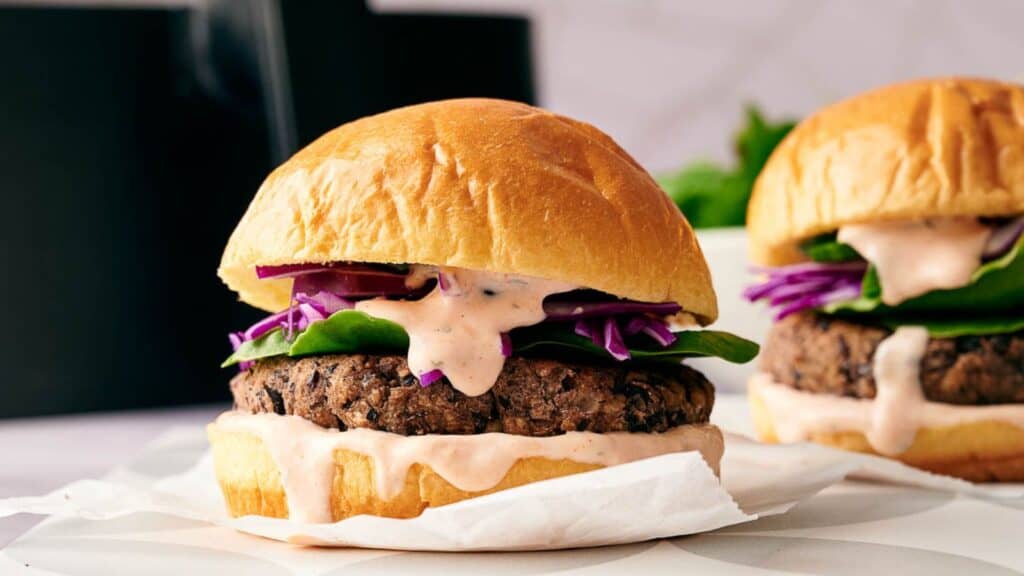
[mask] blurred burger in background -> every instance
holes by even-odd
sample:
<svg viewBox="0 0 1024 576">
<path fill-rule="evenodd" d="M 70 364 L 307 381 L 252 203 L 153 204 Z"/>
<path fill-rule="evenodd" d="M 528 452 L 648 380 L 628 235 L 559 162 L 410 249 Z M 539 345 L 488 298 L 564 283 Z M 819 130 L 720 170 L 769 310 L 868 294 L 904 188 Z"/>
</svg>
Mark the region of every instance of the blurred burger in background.
<svg viewBox="0 0 1024 576">
<path fill-rule="evenodd" d="M 774 152 L 757 181 L 748 212 L 750 251 L 763 280 L 746 292 L 749 299 L 767 302 L 776 312 L 776 323 L 769 334 L 749 391 L 757 431 L 764 440 L 789 442 L 809 440 L 846 449 L 889 456 L 921 468 L 977 481 L 1024 481 L 1024 135 L 1024 87 L 990 80 L 950 78 L 918 81 L 875 90 L 824 109 L 797 126 Z"/>
<path fill-rule="evenodd" d="M 757 354 L 757 345 L 729 334 L 700 329 L 717 317 L 716 300 L 704 258 L 687 221 L 644 170 L 606 135 L 589 125 L 519 103 L 468 98 L 414 106 L 359 120 L 328 132 L 269 175 L 231 237 L 219 268 L 220 277 L 246 302 L 273 313 L 264 320 L 230 337 L 235 351 L 225 364 L 242 368 L 230 383 L 236 407 L 209 427 L 217 476 L 231 514 L 287 517 L 306 522 L 329 522 L 360 514 L 411 518 L 425 509 L 524 484 L 672 452 L 698 451 L 716 472 L 723 448 L 721 433 L 707 422 L 715 399 L 712 384 L 681 360 L 706 355 L 744 363 Z"/>
</svg>

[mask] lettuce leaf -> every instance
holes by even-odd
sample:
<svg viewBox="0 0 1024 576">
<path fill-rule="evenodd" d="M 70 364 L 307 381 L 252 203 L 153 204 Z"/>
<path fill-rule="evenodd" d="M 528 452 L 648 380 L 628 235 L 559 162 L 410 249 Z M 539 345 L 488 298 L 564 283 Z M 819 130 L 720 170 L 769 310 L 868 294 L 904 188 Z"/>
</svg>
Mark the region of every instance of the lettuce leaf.
<svg viewBox="0 0 1024 576">
<path fill-rule="evenodd" d="M 998 259 L 985 263 L 976 270 L 969 284 L 960 288 L 945 290 L 936 290 L 893 306 L 884 305 L 881 300 L 881 288 L 875 268 L 870 266 L 863 282 L 861 298 L 832 304 L 824 308 L 825 312 L 847 312 L 889 314 L 893 312 L 978 312 L 986 314 L 997 312 L 1007 312 L 1018 317 L 1024 315 L 1024 235 L 1009 252 Z"/>
<path fill-rule="evenodd" d="M 297 357 L 310 355 L 336 353 L 406 353 L 408 349 L 408 335 L 401 326 L 390 321 L 374 318 L 356 310 L 342 310 L 320 322 L 316 322 L 289 342 L 281 329 L 274 330 L 255 340 L 245 342 L 221 366 L 226 367 L 242 362 L 277 356 Z M 676 332 L 678 340 L 671 346 L 663 348 L 640 337 L 626 342 L 635 362 L 676 362 L 689 357 L 716 356 L 731 362 L 744 363 L 754 358 L 758 352 L 757 344 L 734 335 L 722 332 L 703 330 Z M 593 344 L 589 339 L 578 336 L 564 325 L 542 324 L 511 331 L 514 352 L 539 351 L 553 348 L 567 350 L 574 353 L 606 359 L 611 358 L 604 349 Z"/>
<path fill-rule="evenodd" d="M 290 351 L 291 343 L 285 337 L 283 330 L 276 329 L 254 340 L 246 341 L 226 360 L 221 364 L 221 368 L 230 366 L 241 362 L 276 356 L 285 355 Z"/>
<path fill-rule="evenodd" d="M 351 310 L 343 310 L 332 315 L 327 321 L 315 322 L 297 336 L 288 353 L 292 357 L 328 353 L 356 353 L 406 352 L 409 345 L 408 335 L 400 325 L 390 321 L 372 317 L 362 312 Z"/>
<path fill-rule="evenodd" d="M 955 289 L 933 291 L 893 306 L 884 305 L 881 300 L 881 288 L 876 269 L 870 265 L 862 283 L 861 296 L 857 299 L 829 304 L 821 310 L 826 313 L 850 315 L 860 314 L 875 317 L 878 322 L 891 326 L 904 325 L 924 325 L 933 337 L 948 337 L 970 334 L 978 335 L 1013 332 L 1024 328 L 1024 235 L 1005 256 L 984 264 L 975 271 L 969 284 Z"/>
<path fill-rule="evenodd" d="M 330 316 L 327 320 L 313 323 L 291 341 L 287 341 L 283 329 L 276 329 L 254 340 L 244 342 L 221 366 L 226 367 L 242 362 L 284 355 L 295 357 L 310 355 L 332 353 L 377 352 L 405 353 L 408 348 L 408 336 L 401 326 L 389 321 L 372 317 L 362 312 L 353 310 L 342 310 Z"/>
<path fill-rule="evenodd" d="M 678 340 L 668 347 L 662 347 L 641 337 L 628 339 L 626 343 L 633 361 L 669 361 L 676 363 L 685 358 L 698 357 L 717 357 L 733 363 L 747 363 L 759 353 L 759 346 L 753 342 L 729 333 L 709 330 L 688 330 L 674 333 Z M 521 351 L 555 349 L 565 349 L 593 356 L 608 358 L 608 353 L 589 339 L 578 335 L 562 326 L 543 324 L 513 331 L 511 335 L 514 350 Z"/>
<path fill-rule="evenodd" d="M 844 262 L 858 260 L 862 259 L 855 249 L 846 244 L 841 243 L 836 240 L 836 234 L 832 233 L 815 237 L 802 243 L 801 246 L 802 251 L 815 262 L 827 263 Z"/>
<path fill-rule="evenodd" d="M 953 338 L 958 336 L 1003 334 L 1024 330 L 1024 316 L 1012 317 L 999 316 L 979 317 L 918 317 L 906 318 L 899 315 L 882 319 L 881 323 L 893 330 L 902 325 L 912 325 L 925 327 L 932 338 Z"/>
</svg>

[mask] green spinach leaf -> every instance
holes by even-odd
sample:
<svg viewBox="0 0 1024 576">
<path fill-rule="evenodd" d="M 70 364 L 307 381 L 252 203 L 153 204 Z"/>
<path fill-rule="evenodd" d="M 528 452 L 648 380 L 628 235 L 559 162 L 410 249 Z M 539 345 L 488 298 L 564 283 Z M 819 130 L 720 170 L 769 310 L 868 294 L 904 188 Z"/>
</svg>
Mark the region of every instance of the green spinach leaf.
<svg viewBox="0 0 1024 576">
<path fill-rule="evenodd" d="M 856 299 L 827 305 L 821 310 L 827 313 L 847 315 L 869 315 L 877 321 L 892 327 L 900 325 L 921 325 L 927 327 L 932 337 L 943 338 L 969 334 L 978 335 L 1014 332 L 1024 328 L 1024 236 L 1006 255 L 982 265 L 974 274 L 970 284 L 956 289 L 933 291 L 895 306 L 884 305 L 881 300 L 881 286 L 874 266 L 869 267 L 862 284 L 861 296 Z"/>
<path fill-rule="evenodd" d="M 836 234 L 832 233 L 818 236 L 809 240 L 802 242 L 801 247 L 802 251 L 815 262 L 829 263 L 842 262 L 861 260 L 860 256 L 851 246 L 836 241 Z"/>
<path fill-rule="evenodd" d="M 627 345 L 633 361 L 672 361 L 677 362 L 685 358 L 696 357 L 717 357 L 735 363 L 746 363 L 758 355 L 759 347 L 756 343 L 726 332 L 706 330 L 688 330 L 674 333 L 678 340 L 668 347 L 661 347 L 655 343 L 644 341 L 640 338 L 628 340 Z M 536 326 L 515 330 L 511 334 L 515 351 L 527 351 L 536 349 L 557 348 L 568 349 L 608 359 L 608 353 L 589 339 L 578 335 L 562 326 L 541 324 Z"/>
</svg>

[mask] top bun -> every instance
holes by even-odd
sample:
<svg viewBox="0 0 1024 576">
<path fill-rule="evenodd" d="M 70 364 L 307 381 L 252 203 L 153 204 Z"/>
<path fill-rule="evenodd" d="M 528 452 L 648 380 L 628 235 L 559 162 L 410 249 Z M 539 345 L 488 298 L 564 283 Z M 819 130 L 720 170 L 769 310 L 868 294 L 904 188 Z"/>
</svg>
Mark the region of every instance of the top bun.
<svg viewBox="0 0 1024 576">
<path fill-rule="evenodd" d="M 854 223 L 965 215 L 998 216 L 1024 212 L 1024 87 L 990 80 L 948 78 L 923 80 L 881 88 L 825 108 L 798 125 L 775 150 L 755 184 L 747 215 L 752 260 L 763 265 L 778 266 L 806 259 L 799 249 L 799 241 Z"/>
<path fill-rule="evenodd" d="M 289 304 L 289 280 L 257 280 L 255 266 L 343 261 L 440 265 L 558 280 L 632 299 L 651 302 L 675 301 L 704 324 L 716 319 L 717 307 L 708 268 L 690 225 L 649 174 L 608 136 L 590 125 L 523 104 L 491 99 L 459 99 L 412 106 L 357 120 L 328 132 L 281 165 L 265 180 L 228 242 L 217 273 L 247 303 L 274 312 Z"/>
</svg>

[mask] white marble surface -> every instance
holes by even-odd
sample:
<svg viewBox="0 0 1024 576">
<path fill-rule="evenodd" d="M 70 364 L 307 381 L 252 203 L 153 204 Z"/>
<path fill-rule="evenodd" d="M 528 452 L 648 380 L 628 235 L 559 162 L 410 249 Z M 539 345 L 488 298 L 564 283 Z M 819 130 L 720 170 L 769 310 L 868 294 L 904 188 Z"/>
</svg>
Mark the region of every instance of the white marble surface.
<svg viewBox="0 0 1024 576">
<path fill-rule="evenodd" d="M 651 171 L 669 170 L 697 157 L 728 158 L 731 136 L 740 121 L 744 102 L 760 102 L 770 115 L 804 116 L 828 103 L 876 86 L 916 77 L 961 74 L 1024 80 L 1024 65 L 1018 56 L 1024 47 L 1020 24 L 1024 19 L 1024 3 L 1017 0 L 760 0 L 402 0 L 371 0 L 372 7 L 388 11 L 448 11 L 528 14 L 533 20 L 540 104 L 593 123 L 605 130 Z M 437 55 L 441 62 L 456 55 Z"/>
<path fill-rule="evenodd" d="M 228 406 L 207 406 L 6 420 L 0 420 L 0 446 L 3 450 L 5 465 L 0 466 L 0 498 L 45 494 L 76 479 L 100 477 L 115 465 L 126 463 L 142 453 L 148 443 L 170 427 L 177 425 L 200 425 L 211 420 Z M 0 548 L 39 521 L 39 517 L 23 515 L 0 520 Z"/>
</svg>

